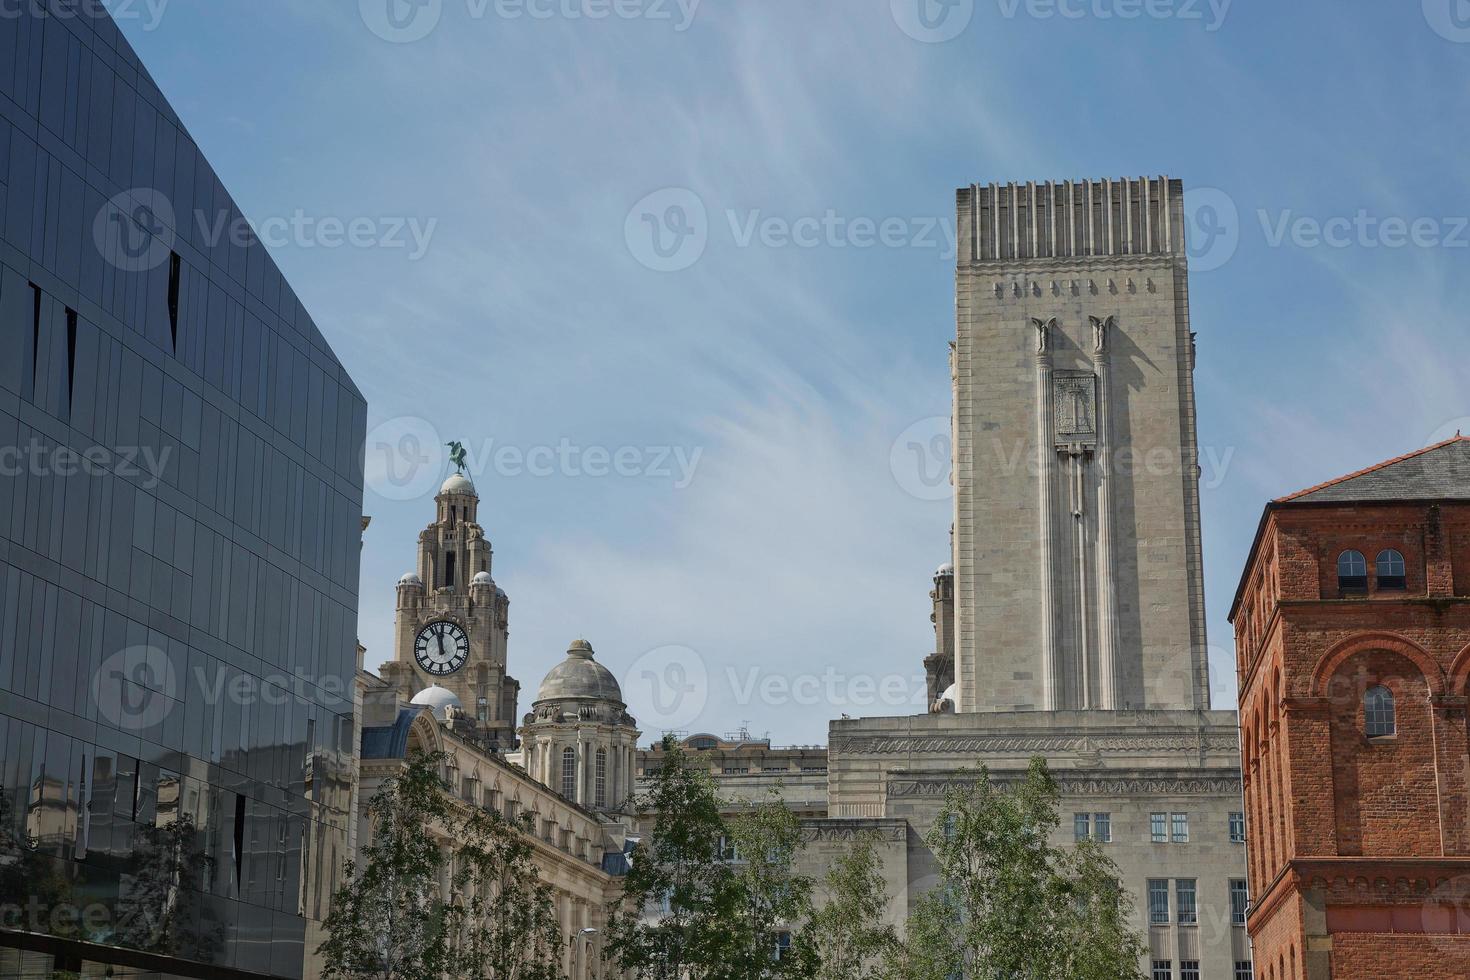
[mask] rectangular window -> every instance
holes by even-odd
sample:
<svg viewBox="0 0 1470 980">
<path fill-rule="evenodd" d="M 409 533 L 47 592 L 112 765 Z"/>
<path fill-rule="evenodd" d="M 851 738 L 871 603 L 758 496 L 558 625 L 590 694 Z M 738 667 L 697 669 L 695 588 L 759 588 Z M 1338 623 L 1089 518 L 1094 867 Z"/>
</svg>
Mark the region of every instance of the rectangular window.
<svg viewBox="0 0 1470 980">
<path fill-rule="evenodd" d="M 1171 840 L 1176 843 L 1189 842 L 1188 814 L 1175 812 L 1171 816 Z"/>
<path fill-rule="evenodd" d="M 1253 967 L 1251 961 L 1236 961 L 1234 965 L 1234 980 L 1253 980 Z"/>
<path fill-rule="evenodd" d="M 1173 980 L 1172 961 L 1168 960 L 1152 960 L 1151 980 Z"/>
<path fill-rule="evenodd" d="M 782 932 L 777 934 L 775 946 L 773 955 L 775 960 L 781 960 L 790 955 L 792 947 L 792 934 L 789 932 Z"/>
<path fill-rule="evenodd" d="M 576 750 L 570 747 L 564 749 L 562 754 L 561 779 L 562 794 L 567 800 L 575 802 L 576 798 Z"/>
<path fill-rule="evenodd" d="M 1199 965 L 1199 961 L 1183 960 L 1180 964 L 1180 980 L 1201 980 Z"/>
<path fill-rule="evenodd" d="M 1192 879 L 1177 879 L 1176 884 L 1176 898 L 1178 921 L 1179 925 L 1197 925 L 1196 881 Z"/>
<path fill-rule="evenodd" d="M 1247 881 L 1242 879 L 1233 879 L 1229 882 L 1231 917 L 1232 926 L 1245 926 L 1249 906 L 1249 897 Z"/>
<path fill-rule="evenodd" d="M 1159 812 L 1155 812 L 1150 814 L 1151 841 L 1156 843 L 1167 842 L 1168 838 L 1167 833 L 1167 814 Z"/>
<path fill-rule="evenodd" d="M 1245 819 L 1243 812 L 1231 812 L 1229 815 L 1229 834 L 1231 843 L 1244 843 L 1246 838 Z"/>
<path fill-rule="evenodd" d="M 607 752 L 603 749 L 599 749 L 596 754 L 595 773 L 595 805 L 599 807 L 606 807 L 607 758 Z"/>
<path fill-rule="evenodd" d="M 1091 836 L 1090 821 L 1090 815 L 1087 813 L 1074 813 L 1074 840 L 1080 842 L 1088 840 Z"/>
<path fill-rule="evenodd" d="M 1149 913 L 1149 924 L 1154 925 L 1168 925 L 1170 921 L 1169 904 L 1169 884 L 1167 879 L 1149 879 L 1147 885 L 1147 889 Z"/>
<path fill-rule="evenodd" d="M 1094 829 L 1094 839 L 1100 842 L 1105 843 L 1111 842 L 1111 818 L 1109 813 L 1098 813 L 1093 815 Z"/>
</svg>

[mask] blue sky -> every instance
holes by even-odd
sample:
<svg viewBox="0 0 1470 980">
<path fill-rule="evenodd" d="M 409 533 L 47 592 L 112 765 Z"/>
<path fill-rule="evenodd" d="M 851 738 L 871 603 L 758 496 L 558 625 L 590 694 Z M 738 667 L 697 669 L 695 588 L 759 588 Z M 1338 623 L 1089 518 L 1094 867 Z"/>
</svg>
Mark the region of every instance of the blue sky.
<svg viewBox="0 0 1470 980">
<path fill-rule="evenodd" d="M 368 532 L 359 625 L 371 665 L 390 658 L 395 580 L 413 565 L 416 534 L 430 520 L 440 441 L 466 442 L 511 616 L 511 663 L 527 711 L 540 677 L 584 634 L 622 678 L 646 731 L 751 729 L 780 743 L 824 743 L 829 717 L 919 712 L 916 682 L 932 644 L 927 591 L 946 550 L 950 505 L 890 457 L 900 433 L 929 433 L 948 412 L 947 341 L 953 337 L 953 189 L 970 182 L 1171 174 L 1192 189 L 1200 252 L 1191 279 L 1202 450 L 1206 453 L 1205 550 L 1215 704 L 1233 705 L 1232 637 L 1225 616 L 1264 501 L 1470 427 L 1464 369 L 1470 349 L 1470 201 L 1465 182 L 1470 3 L 1148 0 L 662 0 L 253 0 L 110 0 L 123 28 L 251 221 L 278 229 L 277 259 L 370 402 Z M 433 449 L 422 474 L 393 456 L 416 444 Z M 358 243 L 334 246 L 330 221 L 356 222 Z M 693 693 L 652 704 L 655 679 Z M 654 249 L 643 214 L 660 226 L 667 256 Z"/>
</svg>

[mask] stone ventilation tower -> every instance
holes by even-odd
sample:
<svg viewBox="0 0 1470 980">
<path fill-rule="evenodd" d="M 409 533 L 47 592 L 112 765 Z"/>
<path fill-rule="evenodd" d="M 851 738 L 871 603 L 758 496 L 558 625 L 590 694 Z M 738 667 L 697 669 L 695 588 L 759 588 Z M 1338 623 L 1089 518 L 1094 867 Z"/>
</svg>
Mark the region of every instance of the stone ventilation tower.
<svg viewBox="0 0 1470 980">
<path fill-rule="evenodd" d="M 957 336 L 952 355 L 954 429 L 956 678 L 958 711 L 1208 708 L 1194 385 L 1194 340 L 1189 321 L 1183 190 L 1179 181 L 1162 178 L 971 186 L 958 192 Z"/>
<path fill-rule="evenodd" d="M 404 575 L 398 582 L 394 662 L 383 666 L 384 678 L 399 686 L 409 698 L 431 686 L 441 686 L 457 698 L 487 744 L 503 752 L 514 748 L 519 683 L 507 674 L 508 597 L 492 580 L 492 548 L 477 520 L 479 498 L 472 482 L 462 474 L 453 474 L 444 483 L 435 499 L 436 519 L 419 536 L 417 570 Z"/>
<path fill-rule="evenodd" d="M 635 719 L 628 714 L 617 680 L 608 669 L 595 661 L 593 648 L 585 639 L 572 642 L 565 660 L 550 671 L 542 683 L 530 713 L 525 716 L 521 732 L 525 765 L 532 777 L 583 807 L 609 813 L 629 812 L 634 788 L 638 732 Z"/>
</svg>

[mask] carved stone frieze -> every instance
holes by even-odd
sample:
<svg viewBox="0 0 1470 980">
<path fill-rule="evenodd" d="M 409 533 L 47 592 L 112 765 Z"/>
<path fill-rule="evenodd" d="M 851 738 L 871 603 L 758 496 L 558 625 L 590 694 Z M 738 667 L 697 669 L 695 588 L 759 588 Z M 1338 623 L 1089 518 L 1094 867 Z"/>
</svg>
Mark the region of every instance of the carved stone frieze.
<svg viewBox="0 0 1470 980">
<path fill-rule="evenodd" d="M 1160 733 L 1154 734 L 1144 732 L 1137 734 L 1083 735 L 1042 734 L 1032 735 L 986 735 L 855 737 L 834 741 L 833 755 L 904 754 L 926 753 L 979 755 L 990 753 L 1078 753 L 1151 754 L 1161 752 L 1238 751 L 1238 738 L 1233 734 Z"/>
<path fill-rule="evenodd" d="M 1131 775 L 1105 776 L 1096 775 L 1074 776 L 1063 774 L 1055 777 L 1062 796 L 1140 797 L 1173 796 L 1238 796 L 1241 792 L 1241 779 L 1231 775 L 1181 777 L 1177 776 L 1152 777 Z M 953 786 L 969 780 L 948 775 L 926 775 L 919 777 L 899 776 L 888 780 L 887 798 L 941 797 Z M 992 776 L 992 782 L 1002 785 L 1018 781 L 1019 775 Z"/>
</svg>

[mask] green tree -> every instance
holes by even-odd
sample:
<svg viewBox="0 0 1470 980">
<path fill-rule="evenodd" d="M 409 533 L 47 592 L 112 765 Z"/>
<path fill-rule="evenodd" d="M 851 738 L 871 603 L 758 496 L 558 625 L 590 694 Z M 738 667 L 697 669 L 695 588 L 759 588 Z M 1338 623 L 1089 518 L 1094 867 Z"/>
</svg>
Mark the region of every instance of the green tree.
<svg viewBox="0 0 1470 980">
<path fill-rule="evenodd" d="M 673 738 L 664 739 L 664 766 L 651 777 L 649 790 L 636 801 L 640 809 L 657 815 L 652 832 L 635 846 L 623 890 L 610 915 L 608 961 L 640 980 L 757 980 L 811 976 L 812 958 L 798 949 L 785 959 L 776 956 L 778 936 L 804 919 L 810 900 L 812 882 L 791 870 L 802 839 L 798 821 L 783 804 L 774 799 L 729 822 L 722 817 L 719 799 L 708 773 L 689 762 L 681 746 Z"/>
<path fill-rule="evenodd" d="M 518 830 L 500 813 L 473 808 L 458 825 L 456 837 L 462 844 L 454 851 L 453 898 L 445 910 L 449 947 L 448 961 L 452 977 L 504 980 L 558 980 L 562 975 L 563 939 L 549 887 L 541 882 L 533 862 L 533 849 L 528 840 L 529 824 Z"/>
<path fill-rule="evenodd" d="M 812 914 L 800 937 L 800 947 L 811 952 L 816 961 L 815 980 L 888 980 L 890 962 L 900 948 L 895 929 L 883 921 L 888 912 L 889 902 L 875 835 L 865 834 L 858 838 L 851 849 L 837 858 L 827 872 L 823 890 L 826 903 Z"/>
<path fill-rule="evenodd" d="M 902 980 L 941 980 L 956 975 L 1013 980 L 1142 980 L 1138 965 L 1146 947 L 1127 927 L 1128 897 L 1119 883 L 1116 865 L 1094 844 L 1087 842 L 1072 848 L 1057 848 L 1050 841 L 1059 824 L 1059 791 L 1042 758 L 1035 758 L 1022 782 L 1008 789 L 994 785 L 984 767 L 975 779 L 958 779 L 949 791 L 928 842 L 939 863 L 941 884 L 918 901 L 912 916 L 903 955 L 896 960 L 895 975 Z"/>
<path fill-rule="evenodd" d="M 747 980 L 813 977 L 817 963 L 815 951 L 799 942 L 779 947 L 784 955 L 776 957 L 781 934 L 792 935 L 810 915 L 813 880 L 794 871 L 796 857 L 803 844 L 800 822 L 773 790 L 771 799 L 729 821 L 727 836 L 730 846 L 725 856 L 732 864 L 739 903 L 731 932 L 738 946 L 727 965 L 726 976 Z"/>
<path fill-rule="evenodd" d="M 500 816 L 454 799 L 440 773 L 446 756 L 436 753 L 415 755 L 398 774 L 386 780 L 367 806 L 374 830 L 371 842 L 362 848 L 362 860 L 348 863 L 345 885 L 335 894 L 326 925 L 328 937 L 318 949 L 325 962 L 324 977 L 346 980 L 439 980 L 446 975 L 471 980 L 556 980 L 561 977 L 562 940 L 548 891 L 533 867 L 527 827 L 516 827 Z"/>
<path fill-rule="evenodd" d="M 622 892 L 611 911 L 606 955 L 613 964 L 640 980 L 710 980 L 723 976 L 724 962 L 738 949 L 729 926 L 740 909 L 733 868 L 722 860 L 727 832 L 710 775 L 687 764 L 682 747 L 670 736 L 663 741 L 663 766 L 652 776 L 648 791 L 636 801 L 639 808 L 657 815 L 653 831 L 635 845 Z"/>
</svg>

